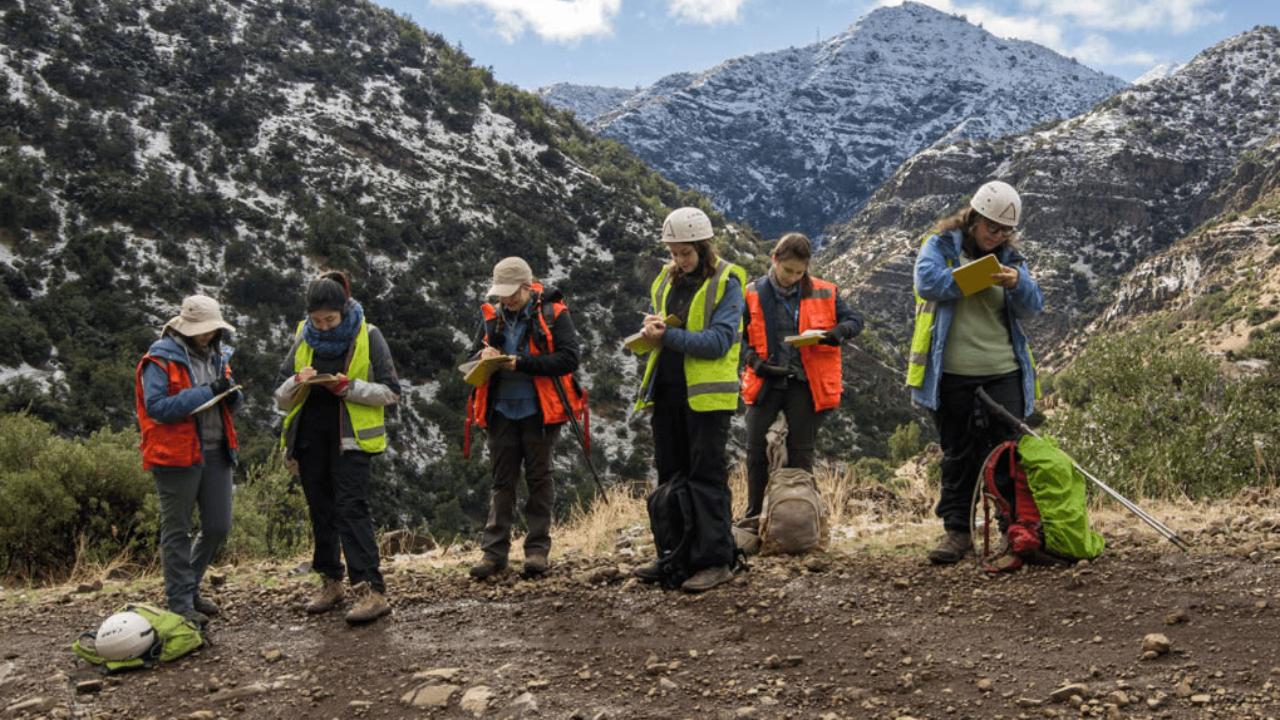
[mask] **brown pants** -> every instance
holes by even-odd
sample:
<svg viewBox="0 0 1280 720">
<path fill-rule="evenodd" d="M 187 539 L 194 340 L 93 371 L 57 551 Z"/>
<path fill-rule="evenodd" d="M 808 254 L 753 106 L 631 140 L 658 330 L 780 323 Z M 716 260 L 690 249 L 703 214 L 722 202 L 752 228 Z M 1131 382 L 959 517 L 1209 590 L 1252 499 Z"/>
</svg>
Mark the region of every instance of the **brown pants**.
<svg viewBox="0 0 1280 720">
<path fill-rule="evenodd" d="M 552 451 L 560 425 L 544 426 L 540 414 L 514 421 L 494 412 L 488 425 L 488 445 L 491 462 L 492 485 L 488 520 L 482 536 L 482 549 L 486 558 L 506 563 L 510 547 L 510 536 L 514 518 L 517 485 L 523 465 L 528 497 L 524 510 L 528 531 L 524 541 L 524 556 L 549 553 L 551 545 L 550 531 L 555 492 L 552 471 Z"/>
</svg>

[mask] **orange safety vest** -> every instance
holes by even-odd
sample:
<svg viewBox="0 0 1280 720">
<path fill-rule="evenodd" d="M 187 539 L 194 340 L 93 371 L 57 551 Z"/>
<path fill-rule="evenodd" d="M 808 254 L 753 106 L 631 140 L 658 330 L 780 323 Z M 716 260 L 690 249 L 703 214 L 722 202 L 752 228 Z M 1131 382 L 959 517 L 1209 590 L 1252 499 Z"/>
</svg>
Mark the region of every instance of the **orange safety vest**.
<svg viewBox="0 0 1280 720">
<path fill-rule="evenodd" d="M 798 348 L 816 411 L 820 412 L 839 406 L 842 390 L 841 350 L 836 346 L 815 344 Z M 801 334 L 810 329 L 830 329 L 836 325 L 836 285 L 810 276 L 808 292 L 802 287 L 799 307 L 798 330 Z M 762 361 L 768 360 L 768 340 L 765 320 L 756 284 L 752 281 L 747 290 L 746 301 L 750 314 L 750 322 L 746 329 L 748 342 Z M 748 366 L 743 374 L 742 395 L 746 405 L 754 405 L 763 385 L 763 379 Z"/>
<path fill-rule="evenodd" d="M 569 419 L 557 388 L 557 384 L 562 389 L 575 418 L 582 422 L 586 451 L 589 452 L 589 414 L 586 391 L 579 387 L 572 373 L 557 377 L 541 375 L 532 376 L 544 425 L 566 423 Z M 468 402 L 467 417 L 464 436 L 464 457 L 469 456 L 471 427 L 487 428 L 488 398 L 491 381 L 474 389 Z M 548 312 L 539 299 L 530 320 L 539 324 L 541 335 L 546 339 L 546 355 L 555 352 L 554 341 L 547 319 Z M 485 343 L 490 341 L 489 326 L 497 317 L 497 309 L 489 303 L 484 303 L 481 308 L 485 322 Z M 532 356 L 544 354 L 535 340 L 539 330 L 535 328 L 529 332 L 529 351 Z M 567 307 L 563 301 L 553 302 L 550 312 L 552 324 Z M 540 283 L 532 283 L 532 289 L 540 294 L 543 288 Z"/>
<path fill-rule="evenodd" d="M 142 375 L 148 362 L 154 363 L 167 371 L 168 379 L 168 395 L 174 395 L 193 386 L 188 369 L 180 363 L 168 361 L 148 354 L 143 357 L 136 368 L 135 381 L 136 411 L 140 427 L 141 438 L 140 447 L 142 452 L 144 469 L 150 470 L 157 466 L 168 467 L 189 467 L 203 464 L 202 450 L 195 417 L 191 415 L 175 423 L 162 423 L 153 419 L 147 414 L 143 388 Z M 228 447 L 233 451 L 238 450 L 238 441 L 231 414 L 225 403 L 219 403 Z M 230 368 L 228 364 L 225 373 L 230 378 Z"/>
</svg>

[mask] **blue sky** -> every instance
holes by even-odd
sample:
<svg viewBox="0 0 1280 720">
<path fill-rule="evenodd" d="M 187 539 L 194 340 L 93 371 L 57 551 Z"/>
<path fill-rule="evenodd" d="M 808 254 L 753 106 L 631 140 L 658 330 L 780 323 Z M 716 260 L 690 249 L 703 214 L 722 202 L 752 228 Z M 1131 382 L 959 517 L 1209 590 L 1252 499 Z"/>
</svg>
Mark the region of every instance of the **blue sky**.
<svg viewBox="0 0 1280 720">
<path fill-rule="evenodd" d="M 803 45 L 837 34 L 879 5 L 897 5 L 902 0 L 373 0 L 404 14 L 463 48 L 478 64 L 491 67 L 499 80 L 530 89 L 558 82 L 628 87 L 643 86 L 673 72 L 702 70 L 731 57 Z M 1259 24 L 1280 25 L 1280 2 L 1274 0 L 922 0 L 926 4 L 947 12 L 960 13 L 997 35 L 1038 42 L 1094 68 L 1131 81 L 1158 63 L 1185 63 L 1201 50 Z"/>
</svg>

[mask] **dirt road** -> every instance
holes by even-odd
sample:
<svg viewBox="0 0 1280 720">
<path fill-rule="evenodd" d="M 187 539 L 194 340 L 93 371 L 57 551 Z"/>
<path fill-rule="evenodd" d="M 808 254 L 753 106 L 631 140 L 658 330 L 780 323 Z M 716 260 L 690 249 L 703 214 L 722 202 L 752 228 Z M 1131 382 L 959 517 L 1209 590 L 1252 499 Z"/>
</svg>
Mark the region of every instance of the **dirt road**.
<svg viewBox="0 0 1280 720">
<path fill-rule="evenodd" d="M 403 555 L 388 566 L 394 616 L 370 627 L 350 629 L 337 613 L 313 619 L 296 608 L 311 582 L 278 566 L 235 570 L 212 596 L 226 611 L 212 626 L 214 646 L 170 666 L 106 679 L 101 691 L 76 693 L 76 682 L 97 675 L 77 666 L 67 648 L 77 629 L 89 628 L 136 592 L 114 583 L 97 592 L 4 593 L 0 609 L 0 717 L 118 718 L 297 718 L 508 717 L 579 718 L 787 718 L 1280 717 L 1280 550 L 1280 527 L 1274 521 L 1216 544 L 1204 542 L 1189 556 L 1145 538 L 1116 540 L 1105 556 L 1084 569 L 1032 569 L 997 578 L 985 577 L 970 564 L 949 568 L 928 567 L 915 551 L 897 555 L 837 554 L 800 560 L 759 559 L 731 585 L 699 597 L 658 590 L 617 577 L 614 558 L 561 561 L 548 579 L 530 584 L 512 574 L 486 585 L 469 580 L 461 562 L 427 563 Z M 1144 635 L 1163 633 L 1172 647 L 1154 659 L 1142 659 Z M 143 594 L 157 599 L 154 581 Z"/>
</svg>

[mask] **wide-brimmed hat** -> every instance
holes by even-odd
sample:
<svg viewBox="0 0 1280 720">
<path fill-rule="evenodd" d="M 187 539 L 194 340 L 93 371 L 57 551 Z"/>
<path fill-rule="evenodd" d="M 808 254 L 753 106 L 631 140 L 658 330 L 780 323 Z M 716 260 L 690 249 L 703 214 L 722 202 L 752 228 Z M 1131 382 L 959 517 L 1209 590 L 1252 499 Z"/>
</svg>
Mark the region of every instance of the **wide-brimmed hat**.
<svg viewBox="0 0 1280 720">
<path fill-rule="evenodd" d="M 219 303 L 212 298 L 201 295 L 193 295 L 185 298 L 182 303 L 180 314 L 169 320 L 165 325 L 164 329 L 172 329 L 185 336 L 192 337 L 220 329 L 234 332 L 234 327 L 224 321 L 221 315 Z"/>
<path fill-rule="evenodd" d="M 507 297 L 516 293 L 522 286 L 533 282 L 533 273 L 526 261 L 518 257 L 508 257 L 500 261 L 494 266 L 491 286 L 487 292 L 487 296 Z"/>
</svg>

